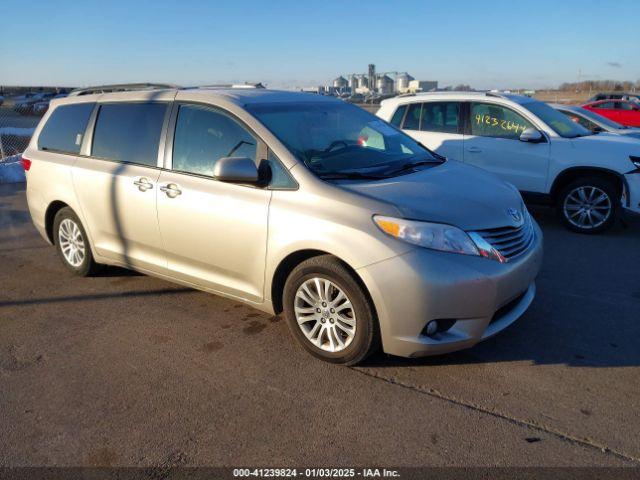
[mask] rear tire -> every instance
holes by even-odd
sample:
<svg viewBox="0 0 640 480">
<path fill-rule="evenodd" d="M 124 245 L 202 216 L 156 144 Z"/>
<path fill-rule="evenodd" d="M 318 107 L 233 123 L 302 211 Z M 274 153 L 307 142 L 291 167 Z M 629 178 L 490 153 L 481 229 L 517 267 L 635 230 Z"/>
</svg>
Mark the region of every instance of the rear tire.
<svg viewBox="0 0 640 480">
<path fill-rule="evenodd" d="M 372 302 L 364 289 L 350 271 L 336 258 L 330 255 L 322 255 L 303 261 L 293 270 L 287 279 L 284 287 L 283 304 L 284 314 L 292 334 L 305 350 L 317 357 L 328 362 L 346 365 L 355 365 L 363 360 L 379 347 L 379 332 L 377 320 Z"/>
<path fill-rule="evenodd" d="M 579 178 L 565 186 L 560 192 L 557 204 L 558 213 L 562 221 L 567 228 L 575 232 L 587 234 L 597 234 L 605 231 L 612 227 L 618 217 L 620 209 L 620 193 L 613 183 L 607 179 L 595 176 Z"/>
<path fill-rule="evenodd" d="M 95 262 L 93 257 L 87 234 L 78 217 L 70 207 L 64 207 L 57 212 L 54 219 L 53 228 L 53 239 L 60 258 L 62 262 L 69 271 L 75 275 L 84 277 L 96 273 L 101 266 Z"/>
</svg>

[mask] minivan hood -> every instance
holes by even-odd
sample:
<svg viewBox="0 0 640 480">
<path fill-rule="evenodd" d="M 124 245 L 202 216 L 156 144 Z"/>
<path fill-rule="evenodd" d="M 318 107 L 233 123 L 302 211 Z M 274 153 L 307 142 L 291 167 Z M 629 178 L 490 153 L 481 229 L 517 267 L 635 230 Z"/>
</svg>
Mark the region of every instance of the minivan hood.
<svg viewBox="0 0 640 480">
<path fill-rule="evenodd" d="M 442 164 L 413 173 L 378 181 L 356 182 L 340 182 L 339 186 L 371 198 L 391 204 L 399 210 L 402 217 L 408 219 L 450 224 L 466 230 L 476 230 L 517 225 L 508 210 L 513 208 L 522 214 L 524 206 L 521 196 L 514 187 L 495 176 L 478 168 L 450 160 Z"/>
</svg>

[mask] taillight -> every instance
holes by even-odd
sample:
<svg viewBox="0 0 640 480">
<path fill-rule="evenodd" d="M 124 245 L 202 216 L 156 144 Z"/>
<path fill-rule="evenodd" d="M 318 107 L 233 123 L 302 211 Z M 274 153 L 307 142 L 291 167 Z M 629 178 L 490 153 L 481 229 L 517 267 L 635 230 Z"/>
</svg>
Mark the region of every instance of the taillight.
<svg viewBox="0 0 640 480">
<path fill-rule="evenodd" d="M 32 161 L 23 156 L 22 158 L 21 156 L 21 163 L 25 171 L 29 171 L 32 163 Z"/>
</svg>

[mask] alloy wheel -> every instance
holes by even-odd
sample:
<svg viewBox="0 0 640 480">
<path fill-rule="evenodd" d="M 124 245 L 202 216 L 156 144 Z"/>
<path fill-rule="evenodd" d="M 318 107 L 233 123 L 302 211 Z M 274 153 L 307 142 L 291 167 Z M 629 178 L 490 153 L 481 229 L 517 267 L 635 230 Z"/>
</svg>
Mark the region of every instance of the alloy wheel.
<svg viewBox="0 0 640 480">
<path fill-rule="evenodd" d="M 563 208 L 565 216 L 570 223 L 578 228 L 588 230 L 596 228 L 602 225 L 608 220 L 612 213 L 613 207 L 611 199 L 605 191 L 597 187 L 593 186 L 584 185 L 576 188 L 569 193 L 565 198 Z"/>
<path fill-rule="evenodd" d="M 342 289 L 330 280 L 319 277 L 314 277 L 303 282 L 297 290 L 294 301 L 294 309 L 297 322 L 299 327 L 307 339 L 314 345 L 322 350 L 333 353 L 342 351 L 349 346 L 355 337 L 356 327 L 356 316 L 351 302 Z"/>
<path fill-rule="evenodd" d="M 73 220 L 66 218 L 59 224 L 58 236 L 60 247 L 65 260 L 72 266 L 76 268 L 81 266 L 85 258 L 85 242 L 81 231 L 78 225 Z"/>
</svg>

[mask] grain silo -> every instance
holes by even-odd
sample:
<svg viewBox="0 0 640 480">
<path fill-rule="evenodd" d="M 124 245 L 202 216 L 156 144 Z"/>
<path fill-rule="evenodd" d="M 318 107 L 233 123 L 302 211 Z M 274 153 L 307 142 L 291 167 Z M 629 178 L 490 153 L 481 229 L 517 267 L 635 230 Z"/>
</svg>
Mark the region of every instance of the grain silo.
<svg viewBox="0 0 640 480">
<path fill-rule="evenodd" d="M 395 82 L 395 91 L 399 93 L 404 93 L 408 91 L 409 87 L 409 82 L 415 79 L 405 71 L 396 75 Z"/>
<path fill-rule="evenodd" d="M 377 77 L 376 88 L 379 94 L 384 95 L 388 95 L 393 93 L 394 89 L 394 82 L 389 76 L 385 75 L 381 75 Z"/>
</svg>

